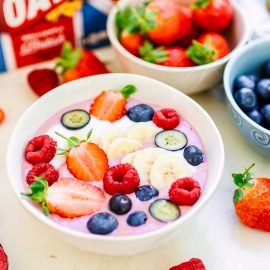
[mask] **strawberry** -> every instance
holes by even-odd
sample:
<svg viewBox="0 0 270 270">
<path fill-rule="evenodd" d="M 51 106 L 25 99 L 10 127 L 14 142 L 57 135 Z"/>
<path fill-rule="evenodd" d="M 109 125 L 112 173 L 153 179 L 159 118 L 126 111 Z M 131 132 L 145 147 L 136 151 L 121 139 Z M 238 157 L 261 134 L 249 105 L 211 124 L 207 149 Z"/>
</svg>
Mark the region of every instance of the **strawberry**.
<svg viewBox="0 0 270 270">
<path fill-rule="evenodd" d="M 192 5 L 193 11 L 193 19 L 197 26 L 204 30 L 209 31 L 215 31 L 220 32 L 227 28 L 231 22 L 233 18 L 234 11 L 232 6 L 229 0 L 198 0 Z"/>
<path fill-rule="evenodd" d="M 41 96 L 45 94 L 49 91 L 55 88 L 60 84 L 57 73 L 53 70 L 49 69 L 37 69 L 32 71 L 28 74 L 28 75 L 27 79 L 30 86 L 35 93 L 39 96 Z"/>
<path fill-rule="evenodd" d="M 253 175 L 250 171 L 255 164 L 252 164 L 249 168 L 244 171 L 244 173 L 237 173 L 232 175 L 234 182 L 239 188 L 235 190 L 233 200 L 236 213 L 240 220 L 249 227 L 258 229 L 270 232 L 270 178 L 253 178 Z"/>
<path fill-rule="evenodd" d="M 0 243 L 0 269 L 3 270 L 8 270 L 8 266 L 9 266 L 7 254 L 6 254 L 4 249 Z"/>
<path fill-rule="evenodd" d="M 148 62 L 166 66 L 175 67 L 190 67 L 195 65 L 187 55 L 185 49 L 178 47 L 160 47 L 154 48 L 153 44 L 148 41 L 146 41 L 142 47 L 140 49 L 140 55 L 142 59 Z"/>
<path fill-rule="evenodd" d="M 192 27 L 192 28 L 188 35 L 187 35 L 183 38 L 182 38 L 174 44 L 179 47 L 185 48 L 189 47 L 192 43 L 192 40 L 197 39 L 199 35 L 200 31 L 199 30 L 195 25 L 193 22 Z"/>
<path fill-rule="evenodd" d="M 0 124 L 2 124 L 5 118 L 5 114 L 3 110 L 3 109 L 0 108 Z"/>
<path fill-rule="evenodd" d="M 63 82 L 67 82 L 84 77 L 101 74 L 108 73 L 109 71 L 105 66 L 92 52 L 84 50 L 77 48 L 72 48 L 71 43 L 65 42 L 63 46 L 60 58 L 56 59 L 56 63 L 55 68 L 63 77 Z"/>
<path fill-rule="evenodd" d="M 67 155 L 66 162 L 67 167 L 71 174 L 76 178 L 85 181 L 102 181 L 104 175 L 108 168 L 109 168 L 108 163 L 108 159 L 104 151 L 96 144 L 89 142 L 90 137 L 92 132 L 92 129 L 87 135 L 86 140 L 80 140 L 76 137 L 72 137 L 68 138 L 61 134 L 56 131 L 56 134 L 68 141 L 68 149 L 57 149 L 61 151 L 58 155 Z"/>
<path fill-rule="evenodd" d="M 90 109 L 90 114 L 94 115 L 97 118 L 101 120 L 107 120 L 111 122 L 113 122 L 119 119 L 125 115 L 126 109 L 126 101 L 129 97 L 131 95 L 136 92 L 136 87 L 133 85 L 127 85 L 121 89 L 117 91 L 104 91 L 94 99 Z"/>
<path fill-rule="evenodd" d="M 270 0 L 266 0 L 266 7 L 269 12 L 270 12 Z"/>
<path fill-rule="evenodd" d="M 200 259 L 197 258 L 193 258 L 188 261 L 180 264 L 176 266 L 170 268 L 169 270 L 206 270 L 206 269 L 203 263 Z"/>
<path fill-rule="evenodd" d="M 202 65 L 210 63 L 222 58 L 227 55 L 230 51 L 229 45 L 225 38 L 221 35 L 215 32 L 206 32 L 199 37 L 197 41 L 193 40 L 192 44 L 187 50 L 187 54 L 193 61 L 199 65 Z"/>
<path fill-rule="evenodd" d="M 144 42 L 144 37 L 139 33 L 131 33 L 127 30 L 123 30 L 120 35 L 120 39 L 119 37 L 120 42 L 124 48 L 134 55 L 137 56 L 139 55 L 139 50 L 140 46 L 142 46 Z"/>
<path fill-rule="evenodd" d="M 105 199 L 105 195 L 103 191 L 99 188 L 86 182 L 70 178 L 62 178 L 55 182 L 49 187 L 48 183 L 45 178 L 36 178 L 36 181 L 29 186 L 32 192 L 23 194 L 24 195 L 41 204 L 43 211 L 46 215 L 52 214 L 56 214 L 64 218 L 71 218 L 80 217 L 85 215 L 89 215 L 99 211 Z"/>
<path fill-rule="evenodd" d="M 150 39 L 155 43 L 164 45 L 172 43 L 188 35 L 192 29 L 192 19 L 191 12 L 185 7 L 173 0 L 153 0 L 146 8 L 146 12 L 147 16 L 151 18 L 151 23 L 147 30 L 147 34 Z"/>
</svg>

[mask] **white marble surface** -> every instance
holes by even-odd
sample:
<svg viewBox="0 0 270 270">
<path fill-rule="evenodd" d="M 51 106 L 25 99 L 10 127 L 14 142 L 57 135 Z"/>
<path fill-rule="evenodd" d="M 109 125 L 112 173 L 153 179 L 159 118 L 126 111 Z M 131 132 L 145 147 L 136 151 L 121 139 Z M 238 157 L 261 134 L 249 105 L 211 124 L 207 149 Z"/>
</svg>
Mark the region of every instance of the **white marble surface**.
<svg viewBox="0 0 270 270">
<path fill-rule="evenodd" d="M 44 226 L 35 220 L 23 209 L 15 198 L 8 182 L 5 164 L 6 149 L 9 136 L 18 119 L 25 109 L 38 98 L 28 87 L 26 81 L 26 75 L 31 67 L 9 73 L 0 76 L 0 105 L 6 112 L 7 116 L 6 120 L 0 127 L 0 139 L 1 143 L 0 162 L 0 240 L 9 255 L 10 265 L 10 270 L 95 270 L 167 270 L 170 266 L 195 257 L 201 258 L 205 263 L 207 270 L 265 270 L 270 269 L 270 234 L 250 229 L 240 223 L 234 213 L 232 198 L 234 188 L 230 173 L 240 171 L 252 162 L 256 161 L 255 173 L 259 176 L 270 176 L 269 159 L 262 157 L 249 147 L 238 132 L 228 115 L 227 109 L 224 102 L 217 97 L 216 93 L 208 92 L 194 96 L 195 100 L 203 106 L 213 118 L 221 133 L 225 144 L 226 159 L 225 166 L 221 182 L 214 196 L 204 209 L 182 231 L 178 238 L 149 252 L 131 257 L 109 257 L 83 252 L 58 239 L 52 237 Z M 116 62 L 112 50 L 103 50 L 98 53 L 114 71 L 121 71 Z"/>
</svg>

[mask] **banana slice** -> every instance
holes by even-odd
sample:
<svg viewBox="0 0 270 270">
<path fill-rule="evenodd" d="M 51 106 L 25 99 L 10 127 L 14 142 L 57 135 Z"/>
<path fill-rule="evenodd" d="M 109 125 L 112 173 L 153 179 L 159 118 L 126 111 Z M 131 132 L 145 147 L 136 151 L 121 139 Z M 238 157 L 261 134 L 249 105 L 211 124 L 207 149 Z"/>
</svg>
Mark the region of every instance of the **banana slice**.
<svg viewBox="0 0 270 270">
<path fill-rule="evenodd" d="M 109 145 L 107 153 L 109 160 L 114 159 L 126 154 L 131 153 L 136 151 L 142 147 L 142 144 L 139 142 L 135 140 L 127 138 L 118 138 L 114 140 L 113 140 L 111 144 Z"/>
<path fill-rule="evenodd" d="M 147 148 L 140 151 L 136 152 L 136 155 L 134 159 L 133 166 L 135 167 L 139 174 L 141 180 L 144 180 L 149 181 L 149 176 L 151 169 L 152 166 L 155 160 L 161 155 L 165 153 L 166 153 L 166 151 L 160 148 Z"/>
<path fill-rule="evenodd" d="M 137 123 L 130 127 L 128 131 L 126 133 L 126 137 L 132 139 L 139 141 L 139 142 L 143 142 L 156 135 L 159 131 L 160 130 L 153 125 L 154 124 L 144 123 Z"/>
<path fill-rule="evenodd" d="M 141 151 L 137 151 L 132 153 L 131 153 L 127 155 L 121 160 L 121 164 L 123 164 L 127 163 L 131 165 L 133 165 L 135 157 L 138 152 L 139 152 Z"/>
<path fill-rule="evenodd" d="M 121 136 L 121 130 L 118 128 L 114 126 L 113 126 L 104 130 L 103 130 L 98 142 L 99 146 L 107 153 L 109 146 L 115 139 Z"/>
<path fill-rule="evenodd" d="M 150 174 L 150 181 L 152 185 L 158 188 L 165 187 L 170 187 L 171 184 L 179 178 L 191 176 L 193 174 L 194 170 L 185 160 L 182 155 L 176 154 L 163 154 L 165 155 L 160 155 L 155 161 L 151 169 Z"/>
</svg>

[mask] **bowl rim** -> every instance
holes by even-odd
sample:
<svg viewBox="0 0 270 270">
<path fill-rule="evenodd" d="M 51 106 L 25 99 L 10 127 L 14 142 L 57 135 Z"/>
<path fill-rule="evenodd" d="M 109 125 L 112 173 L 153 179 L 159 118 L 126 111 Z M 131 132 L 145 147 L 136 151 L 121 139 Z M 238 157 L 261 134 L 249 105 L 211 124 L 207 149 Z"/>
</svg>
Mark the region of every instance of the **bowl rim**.
<svg viewBox="0 0 270 270">
<path fill-rule="evenodd" d="M 241 57 L 247 53 L 248 51 L 252 51 L 256 47 L 266 43 L 270 43 L 270 36 L 266 36 L 268 37 L 260 38 L 258 39 L 250 42 L 230 60 L 225 69 L 223 79 L 224 83 L 224 87 L 227 98 L 235 111 L 247 122 L 254 127 L 262 132 L 268 134 L 270 137 L 270 131 L 263 127 L 258 124 L 247 116 L 241 109 L 236 102 L 234 98 L 232 92 L 234 91 L 231 88 L 229 83 L 232 70 L 234 65 L 237 61 L 241 61 Z"/>
<path fill-rule="evenodd" d="M 6 162 L 9 182 L 16 197 L 24 208 L 41 223 L 58 232 L 73 237 L 86 240 L 97 240 L 101 242 L 124 242 L 137 241 L 141 239 L 148 239 L 171 232 L 190 219 L 203 208 L 213 195 L 220 182 L 225 160 L 224 147 L 221 135 L 213 120 L 201 106 L 192 99 L 183 93 L 168 85 L 157 80 L 140 75 L 135 74 L 117 73 L 108 73 L 110 74 L 97 75 L 76 80 L 60 86 L 49 92 L 34 102 L 21 116 L 13 130 L 8 143 Z M 64 92 L 63 90 L 67 84 L 70 86 L 75 85 L 88 80 L 94 82 L 97 77 L 105 80 L 110 77 L 117 78 L 122 76 L 128 76 L 139 80 L 143 80 L 147 83 L 151 83 L 158 84 L 169 91 L 174 92 L 189 102 L 199 110 L 204 115 L 208 122 L 212 127 L 218 142 L 218 146 L 220 150 L 220 154 L 216 176 L 216 181 L 210 186 L 206 195 L 196 203 L 194 207 L 185 215 L 181 218 L 159 229 L 149 232 L 137 235 L 125 236 L 112 236 L 108 235 L 104 236 L 100 235 L 88 234 L 70 229 L 59 224 L 50 219 L 41 212 L 36 209 L 29 201 L 24 199 L 21 195 L 14 180 L 12 180 L 14 171 L 12 162 L 13 150 L 12 144 L 16 139 L 21 124 L 24 120 L 25 116 L 36 110 L 44 101 L 51 99 L 54 95 L 60 91 Z"/>
<path fill-rule="evenodd" d="M 222 58 L 214 62 L 207 64 L 198 66 L 190 67 L 171 67 L 159 65 L 152 63 L 147 62 L 138 57 L 135 56 L 129 52 L 122 46 L 117 37 L 114 30 L 115 17 L 117 12 L 117 5 L 115 5 L 109 14 L 107 22 L 107 32 L 109 39 L 111 43 L 118 51 L 132 62 L 135 62 L 136 64 L 141 65 L 156 71 L 176 72 L 176 71 L 180 72 L 195 71 L 193 72 L 204 70 L 208 68 L 213 68 L 224 64 L 240 50 L 241 50 L 244 45 L 248 42 L 251 36 L 251 27 L 248 18 L 242 10 L 240 4 L 236 3 L 236 1 L 232 1 L 232 4 L 235 11 L 240 14 L 243 22 L 243 30 L 242 35 L 240 40 L 236 46 L 229 54 Z M 120 4 L 124 1 L 120 1 Z"/>
</svg>

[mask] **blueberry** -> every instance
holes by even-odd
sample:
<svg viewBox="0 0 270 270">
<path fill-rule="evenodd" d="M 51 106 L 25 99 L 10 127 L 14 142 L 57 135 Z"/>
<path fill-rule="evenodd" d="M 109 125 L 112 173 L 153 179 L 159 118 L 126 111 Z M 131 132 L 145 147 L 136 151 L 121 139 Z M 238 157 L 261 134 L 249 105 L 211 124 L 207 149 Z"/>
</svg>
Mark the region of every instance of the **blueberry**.
<svg viewBox="0 0 270 270">
<path fill-rule="evenodd" d="M 114 231 L 118 226 L 118 222 L 116 218 L 112 215 L 108 213 L 98 213 L 92 216 L 91 216 L 87 223 L 87 227 L 90 232 L 94 234 L 105 235 L 110 233 Z"/>
<path fill-rule="evenodd" d="M 136 211 L 138 212 L 135 212 L 129 215 L 127 221 L 128 225 L 129 225 L 133 227 L 141 226 L 141 225 L 145 224 L 147 220 L 147 216 L 144 212 L 140 211 Z"/>
<path fill-rule="evenodd" d="M 135 122 L 144 122 L 151 121 L 153 117 L 154 113 L 154 109 L 149 106 L 145 104 L 139 104 L 132 107 L 127 111 L 127 115 L 129 118 L 131 120 Z"/>
<path fill-rule="evenodd" d="M 262 125 L 263 121 L 263 117 L 261 113 L 256 109 L 253 110 L 249 112 L 247 112 L 248 117 L 252 119 L 254 121 L 260 125 Z"/>
<path fill-rule="evenodd" d="M 269 59 L 263 64 L 262 69 L 262 73 L 264 77 L 270 78 L 270 59 Z"/>
<path fill-rule="evenodd" d="M 145 185 L 137 188 L 135 192 L 136 197 L 141 201 L 147 201 L 153 198 L 154 197 L 159 195 L 159 191 L 154 187 L 149 185 Z"/>
<path fill-rule="evenodd" d="M 125 195 L 121 194 L 117 194 L 117 195 L 112 196 L 110 200 L 109 201 L 109 207 L 112 212 L 119 215 L 123 215 L 129 212 L 132 206 L 132 203 L 129 197 Z"/>
<path fill-rule="evenodd" d="M 195 146 L 193 145 L 189 145 L 191 146 L 187 146 L 184 150 L 184 157 L 188 163 L 194 166 L 197 166 L 203 162 L 204 160 L 203 154 L 201 150 Z"/>
<path fill-rule="evenodd" d="M 265 103 L 270 100 L 270 79 L 263 79 L 258 82 L 256 87 L 255 92 L 260 100 L 264 102 Z"/>
<path fill-rule="evenodd" d="M 262 115 L 264 120 L 265 126 L 268 128 L 270 128 L 270 104 L 266 104 L 268 105 L 263 106 L 261 110 Z"/>
<path fill-rule="evenodd" d="M 240 90 L 238 89 L 245 88 L 254 89 L 255 87 L 255 83 L 253 79 L 246 75 L 241 75 L 237 77 L 234 83 L 234 86 L 235 90 Z"/>
<path fill-rule="evenodd" d="M 260 79 L 259 76 L 255 74 L 250 74 L 252 75 L 248 75 L 247 77 L 252 80 L 255 84 L 255 86 Z"/>
<path fill-rule="evenodd" d="M 240 108 L 244 111 L 249 111 L 253 109 L 257 106 L 257 99 L 256 95 L 253 90 L 246 88 L 242 88 L 235 93 L 234 97 L 236 102 Z"/>
</svg>

